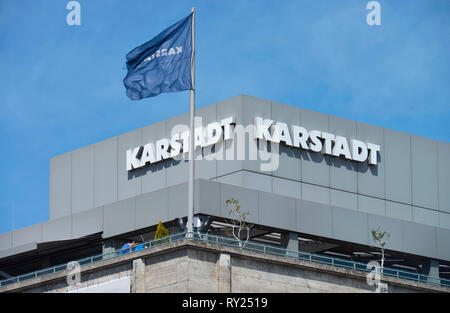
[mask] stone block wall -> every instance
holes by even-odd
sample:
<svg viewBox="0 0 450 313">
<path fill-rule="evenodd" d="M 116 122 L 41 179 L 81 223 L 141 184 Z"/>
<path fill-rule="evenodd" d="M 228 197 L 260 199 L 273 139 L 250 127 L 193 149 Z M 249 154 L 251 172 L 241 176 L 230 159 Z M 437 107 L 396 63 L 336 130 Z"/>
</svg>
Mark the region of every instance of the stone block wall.
<svg viewBox="0 0 450 313">
<path fill-rule="evenodd" d="M 187 240 L 181 241 L 105 260 L 81 267 L 81 283 L 77 286 L 67 286 L 66 271 L 6 286 L 0 288 L 0 292 L 67 292 L 74 289 L 87 287 L 130 276 L 130 292 L 164 293 L 168 292 L 183 293 L 211 292 L 256 293 L 263 293 L 279 292 L 283 293 L 326 292 L 374 292 L 376 287 L 366 284 L 366 273 L 358 271 L 305 261 L 292 258 L 265 254 L 212 244 Z M 395 278 L 385 277 L 382 281 L 388 284 L 389 292 L 450 292 L 449 288 Z"/>
</svg>

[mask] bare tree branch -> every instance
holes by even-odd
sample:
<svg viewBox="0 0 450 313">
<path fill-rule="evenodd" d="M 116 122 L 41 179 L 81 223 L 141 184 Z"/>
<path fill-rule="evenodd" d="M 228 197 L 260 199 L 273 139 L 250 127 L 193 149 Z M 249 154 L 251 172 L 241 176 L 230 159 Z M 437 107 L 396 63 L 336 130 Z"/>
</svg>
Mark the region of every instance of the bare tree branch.
<svg viewBox="0 0 450 313">
<path fill-rule="evenodd" d="M 237 200 L 233 198 L 230 200 L 226 200 L 226 204 L 229 211 L 229 215 L 230 219 L 226 221 L 232 226 L 232 233 L 233 237 L 237 240 L 241 248 L 245 246 L 248 241 L 250 237 L 250 230 L 253 226 L 253 224 L 248 223 L 247 219 L 250 214 L 250 211 L 243 212 Z"/>
</svg>

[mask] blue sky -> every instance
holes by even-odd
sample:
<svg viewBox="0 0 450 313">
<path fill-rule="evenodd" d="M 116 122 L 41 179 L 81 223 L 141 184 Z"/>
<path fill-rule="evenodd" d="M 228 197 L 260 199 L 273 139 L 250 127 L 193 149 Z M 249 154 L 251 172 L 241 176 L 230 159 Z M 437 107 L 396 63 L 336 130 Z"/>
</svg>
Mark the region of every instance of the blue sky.
<svg viewBox="0 0 450 313">
<path fill-rule="evenodd" d="M 450 0 L 381 1 L 381 26 L 368 26 L 366 22 L 366 0 L 228 0 L 173 0 L 169 1 L 139 0 L 81 0 L 81 26 L 67 26 L 66 21 L 66 0 L 0 0 L 0 169 L 0 233 L 48 220 L 49 190 L 49 161 L 51 157 L 188 111 L 188 92 L 171 93 L 139 101 L 131 101 L 126 97 L 122 81 L 125 74 L 125 54 L 188 14 L 192 6 L 196 6 L 196 68 L 197 106 L 201 107 L 240 94 L 246 94 L 444 141 L 450 142 Z"/>
</svg>

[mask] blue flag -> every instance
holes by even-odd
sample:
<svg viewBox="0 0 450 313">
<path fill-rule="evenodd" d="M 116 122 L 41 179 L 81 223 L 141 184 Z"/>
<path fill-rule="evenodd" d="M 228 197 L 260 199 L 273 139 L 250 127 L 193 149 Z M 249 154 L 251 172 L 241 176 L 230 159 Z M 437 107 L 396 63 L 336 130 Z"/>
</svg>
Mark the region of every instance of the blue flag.
<svg viewBox="0 0 450 313">
<path fill-rule="evenodd" d="M 192 21 L 193 13 L 163 31 L 154 38 L 129 52 L 126 57 L 127 61 L 126 63 L 128 72 L 123 81 L 126 91 L 127 96 L 133 100 L 156 96 L 161 93 L 174 92 L 192 89 L 191 65 L 192 57 Z"/>
</svg>

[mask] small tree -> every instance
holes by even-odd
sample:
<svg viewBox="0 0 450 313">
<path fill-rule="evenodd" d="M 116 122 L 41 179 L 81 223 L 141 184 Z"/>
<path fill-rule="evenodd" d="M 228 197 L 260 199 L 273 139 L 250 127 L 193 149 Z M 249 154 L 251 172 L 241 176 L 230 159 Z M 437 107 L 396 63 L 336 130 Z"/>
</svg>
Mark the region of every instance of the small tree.
<svg viewBox="0 0 450 313">
<path fill-rule="evenodd" d="M 245 246 L 248 241 L 250 237 L 250 229 L 254 226 L 248 223 L 247 219 L 250 214 L 250 211 L 243 212 L 237 200 L 233 198 L 231 200 L 227 200 L 226 204 L 229 210 L 229 217 L 232 219 L 227 221 L 228 223 L 232 225 L 232 233 L 234 237 L 238 242 L 241 248 Z"/>
<path fill-rule="evenodd" d="M 170 236 L 168 231 L 163 225 L 161 221 L 160 220 L 158 224 L 156 230 L 154 239 L 157 240 L 157 244 L 159 244 L 170 241 L 169 240 L 169 238 L 168 238 L 164 240 L 159 240 L 159 239 Z"/>
<path fill-rule="evenodd" d="M 373 229 L 372 230 L 371 232 L 374 243 L 375 241 L 381 248 L 381 254 L 382 252 L 381 261 L 381 275 L 383 270 L 385 258 L 384 254 L 385 246 L 390 237 L 390 233 L 386 231 L 381 231 L 379 226 L 377 230 Z"/>
</svg>

